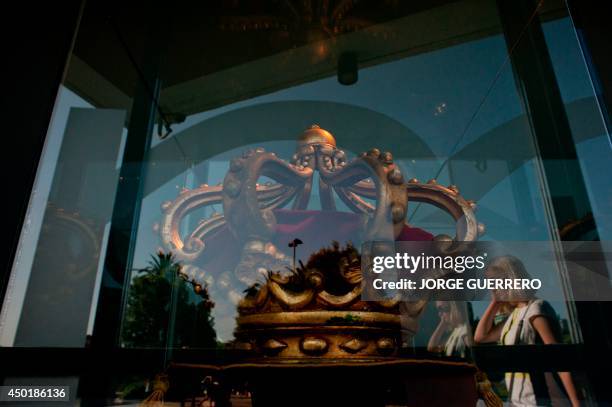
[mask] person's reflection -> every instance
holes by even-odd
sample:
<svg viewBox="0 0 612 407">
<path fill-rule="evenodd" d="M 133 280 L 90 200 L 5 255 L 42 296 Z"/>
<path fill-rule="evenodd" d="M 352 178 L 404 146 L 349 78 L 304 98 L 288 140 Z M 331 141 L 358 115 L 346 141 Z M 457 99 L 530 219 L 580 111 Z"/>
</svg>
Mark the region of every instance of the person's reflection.
<svg viewBox="0 0 612 407">
<path fill-rule="evenodd" d="M 442 353 L 447 356 L 451 356 L 466 357 L 467 350 L 472 344 L 468 322 L 468 318 L 465 305 L 454 301 L 436 301 L 436 307 L 440 321 L 429 340 L 427 348 L 429 352 Z"/>
<path fill-rule="evenodd" d="M 533 290 L 493 290 L 491 301 L 478 324 L 474 334 L 474 343 L 493 343 L 497 342 L 501 345 L 520 345 L 553 344 L 558 343 L 560 328 L 556 313 L 548 302 L 536 298 Z M 558 377 L 540 372 L 511 372 L 506 374 L 506 385 L 511 406 L 526 406 L 547 405 L 569 398 L 573 406 L 579 406 L 579 402 L 575 385 L 570 372 L 558 372 Z M 485 277 L 489 279 L 531 279 L 524 265 L 519 259 L 513 256 L 502 256 L 492 260 L 485 272 Z M 495 324 L 496 317 L 503 314 L 505 321 Z M 566 396 L 562 394 L 561 388 L 565 388 Z M 556 383 L 559 378 L 561 383 Z"/>
</svg>

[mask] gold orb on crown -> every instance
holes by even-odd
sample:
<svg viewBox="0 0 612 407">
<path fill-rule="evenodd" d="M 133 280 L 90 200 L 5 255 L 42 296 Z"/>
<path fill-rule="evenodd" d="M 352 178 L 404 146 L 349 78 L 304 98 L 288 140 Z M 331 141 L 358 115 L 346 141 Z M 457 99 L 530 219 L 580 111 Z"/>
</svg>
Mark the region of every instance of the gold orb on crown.
<svg viewBox="0 0 612 407">
<path fill-rule="evenodd" d="M 328 131 L 321 128 L 318 124 L 313 124 L 300 135 L 298 139 L 298 145 L 308 145 L 312 144 L 321 145 L 328 145 L 336 148 L 336 141 L 334 136 Z"/>
</svg>

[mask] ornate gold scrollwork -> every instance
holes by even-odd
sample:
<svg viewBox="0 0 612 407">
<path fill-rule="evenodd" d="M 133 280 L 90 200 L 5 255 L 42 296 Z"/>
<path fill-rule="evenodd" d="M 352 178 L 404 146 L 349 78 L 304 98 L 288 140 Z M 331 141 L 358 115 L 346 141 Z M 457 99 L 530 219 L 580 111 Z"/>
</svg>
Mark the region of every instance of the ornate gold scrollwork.
<svg viewBox="0 0 612 407">
<path fill-rule="evenodd" d="M 287 257 L 271 243 L 278 225 L 273 209 L 286 207 L 291 201 L 293 210 L 304 210 L 308 206 L 315 173 L 319 174 L 319 191 L 321 210 L 336 211 L 335 194 L 354 212 L 364 215 L 363 236 L 365 240 L 395 241 L 405 229 L 408 201 L 433 205 L 450 214 L 457 224 L 455 238 L 441 234 L 434 239 L 444 242 L 447 253 L 459 249 L 462 243 L 476 240 L 485 227 L 477 223 L 474 213 L 475 204 L 464 199 L 456 186 L 441 186 L 434 179 L 422 184 L 416 178 L 406 181 L 391 153 L 373 149 L 360 155 L 349 162 L 331 134 L 316 125 L 302 133 L 291 162 L 286 162 L 261 148 L 250 150 L 230 162 L 230 169 L 221 186 L 203 185 L 193 190 L 185 190 L 175 201 L 163 204 L 164 216 L 161 228 L 162 241 L 182 260 L 192 263 L 204 252 L 208 235 L 225 226 L 243 247 L 235 273 L 240 280 L 251 285 L 238 304 L 236 347 L 270 357 L 291 360 L 304 357 L 315 358 L 366 360 L 397 355 L 403 331 L 413 335 L 418 327 L 418 319 L 428 301 L 400 302 L 400 296 L 382 301 L 362 301 L 362 275 L 359 254 L 355 249 L 323 249 L 317 254 L 321 263 L 313 262 L 314 254 L 306 265 L 283 274 L 279 270 L 290 264 Z M 179 232 L 182 218 L 195 209 L 219 204 L 223 205 L 223 214 L 214 214 L 204 220 L 184 239 Z M 255 282 L 260 272 L 267 277 L 263 284 Z M 274 183 L 258 184 L 260 177 L 269 178 Z M 321 271 L 326 265 L 331 262 L 332 268 Z"/>
<path fill-rule="evenodd" d="M 345 153 L 337 148 L 332 134 L 314 125 L 299 138 L 297 150 L 290 165 L 262 149 L 247 151 L 242 157 L 232 160 L 230 169 L 223 183 L 223 206 L 228 225 L 233 234 L 247 246 L 257 243 L 269 244 L 275 229 L 276 221 L 271 205 L 262 206 L 262 199 L 257 188 L 257 180 L 263 176 L 271 178 L 284 188 L 282 198 L 274 198 L 285 203 L 294 198 L 293 209 L 306 209 L 311 191 L 314 172 L 320 173 L 319 185 L 321 208 L 325 210 L 335 210 L 333 191 L 354 211 L 369 214 L 364 237 L 369 240 L 381 239 L 392 240 L 400 234 L 404 226 L 408 200 L 402 175 L 398 166 L 394 164 L 390 153 L 382 153 L 374 149 L 347 163 Z M 373 207 L 358 197 L 359 190 L 351 190 L 355 185 L 366 184 L 369 179 L 372 185 L 366 189 L 377 202 Z M 245 255 L 237 268 L 239 274 L 243 274 L 245 269 L 257 266 L 253 256 Z"/>
<path fill-rule="evenodd" d="M 344 151 L 337 148 L 335 138 L 328 132 L 314 125 L 302 134 L 290 164 L 261 148 L 246 151 L 241 157 L 234 158 L 222 185 L 216 186 L 203 185 L 193 190 L 184 190 L 175 201 L 163 203 L 164 217 L 160 230 L 163 244 L 172 250 L 181 261 L 194 262 L 206 249 L 205 239 L 213 232 L 226 225 L 245 247 L 236 273 L 243 275 L 267 265 L 290 264 L 270 242 L 275 230 L 276 221 L 273 210 L 285 206 L 293 199 L 293 209 L 306 209 L 311 192 L 314 172 L 319 172 L 319 191 L 322 210 L 335 210 L 334 193 L 353 211 L 368 216 L 364 236 L 365 240 L 394 240 L 405 226 L 408 201 L 432 204 L 450 214 L 456 223 L 456 233 L 454 238 L 443 235 L 437 236 L 436 240 L 449 241 L 449 252 L 461 242 L 475 241 L 484 231 L 484 226 L 477 223 L 474 213 L 475 203 L 464 199 L 456 186 L 441 186 L 433 179 L 424 184 L 413 178 L 406 182 L 391 153 L 373 149 L 348 162 Z M 184 239 L 180 236 L 180 221 L 195 208 L 223 204 L 223 214 L 215 214 L 205 219 Z M 258 184 L 259 177 L 267 177 L 276 183 Z M 265 261 L 266 257 L 275 261 Z"/>
</svg>

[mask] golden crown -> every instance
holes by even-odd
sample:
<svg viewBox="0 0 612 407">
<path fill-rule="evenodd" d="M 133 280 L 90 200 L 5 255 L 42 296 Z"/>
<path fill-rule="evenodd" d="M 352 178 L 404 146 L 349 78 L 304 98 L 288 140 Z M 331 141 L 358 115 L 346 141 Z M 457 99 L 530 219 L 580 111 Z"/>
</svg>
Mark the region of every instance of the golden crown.
<svg viewBox="0 0 612 407">
<path fill-rule="evenodd" d="M 372 149 L 349 161 L 331 133 L 315 125 L 305 131 L 298 140 L 296 152 L 289 163 L 262 148 L 250 150 L 232 160 L 222 185 L 214 186 L 203 185 L 193 190 L 183 190 L 177 199 L 163 204 L 164 217 L 160 229 L 162 241 L 185 264 L 184 271 L 196 275 L 198 270 L 194 263 L 206 249 L 209 239 L 213 239 L 216 231 L 226 227 L 243 247 L 235 272 L 243 281 L 251 283 L 238 305 L 235 347 L 252 351 L 255 356 L 280 361 L 366 361 L 396 357 L 404 334 L 414 334 L 425 302 L 401 303 L 396 298 L 385 301 L 362 301 L 361 296 L 363 288 L 359 254 L 354 247 L 334 244 L 311 255 L 306 264 L 291 265 L 288 257 L 272 243 L 277 223 L 274 210 L 292 203 L 293 210 L 307 209 L 316 171 L 318 176 L 321 211 L 336 211 L 334 194 L 353 212 L 364 216 L 363 234 L 366 241 L 396 239 L 406 227 L 406 216 L 408 201 L 431 204 L 449 213 L 456 221 L 456 237 L 436 236 L 437 240 L 474 241 L 485 231 L 483 225 L 478 224 L 474 215 L 475 203 L 464 199 L 456 186 L 441 186 L 434 180 L 422 183 L 415 179 L 405 180 L 391 153 Z M 194 209 L 222 203 L 223 214 L 216 213 L 205 219 L 185 237 L 180 233 L 181 220 Z M 259 184 L 258 179 L 263 176 L 273 179 L 273 183 Z M 265 275 L 264 283 L 253 283 L 261 272 Z M 290 273 L 278 271 L 288 268 Z"/>
</svg>

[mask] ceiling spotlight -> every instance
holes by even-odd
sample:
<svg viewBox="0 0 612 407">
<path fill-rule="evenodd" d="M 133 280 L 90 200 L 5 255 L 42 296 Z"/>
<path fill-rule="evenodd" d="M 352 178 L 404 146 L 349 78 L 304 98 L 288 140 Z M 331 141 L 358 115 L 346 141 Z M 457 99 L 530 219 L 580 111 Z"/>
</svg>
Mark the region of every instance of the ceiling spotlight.
<svg viewBox="0 0 612 407">
<path fill-rule="evenodd" d="M 160 108 L 159 112 L 158 127 L 158 136 L 160 139 L 164 139 L 170 135 L 173 130 L 171 127 L 172 124 L 176 124 L 184 122 L 186 118 L 186 115 L 182 113 L 163 113 Z"/>
<path fill-rule="evenodd" d="M 353 52 L 345 52 L 340 55 L 338 63 L 338 70 L 337 72 L 338 82 L 343 85 L 351 85 L 355 84 L 358 80 L 358 61 L 357 54 Z"/>
</svg>

